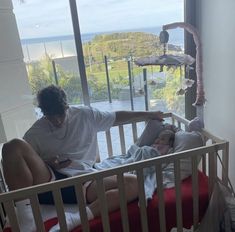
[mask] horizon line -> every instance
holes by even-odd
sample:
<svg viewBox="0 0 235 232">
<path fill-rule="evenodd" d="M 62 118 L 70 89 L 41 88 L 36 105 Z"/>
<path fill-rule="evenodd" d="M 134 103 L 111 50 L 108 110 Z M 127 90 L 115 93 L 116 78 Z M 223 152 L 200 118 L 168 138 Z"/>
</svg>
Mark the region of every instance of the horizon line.
<svg viewBox="0 0 235 232">
<path fill-rule="evenodd" d="M 135 30 L 140 30 L 154 28 L 158 28 L 158 29 L 162 27 L 160 26 L 152 26 L 148 27 L 144 27 L 134 28 L 115 30 L 107 31 L 109 30 L 105 31 L 89 32 L 81 33 L 81 36 L 95 34 L 110 33 L 114 33 L 128 31 L 133 32 Z M 20 39 L 21 41 L 28 40 L 46 39 L 50 38 L 63 37 L 70 37 L 75 35 L 72 34 L 66 34 L 62 35 L 46 36 L 38 37 L 34 37 L 22 38 Z M 140 32 L 142 31 L 138 31 L 136 32 Z"/>
</svg>

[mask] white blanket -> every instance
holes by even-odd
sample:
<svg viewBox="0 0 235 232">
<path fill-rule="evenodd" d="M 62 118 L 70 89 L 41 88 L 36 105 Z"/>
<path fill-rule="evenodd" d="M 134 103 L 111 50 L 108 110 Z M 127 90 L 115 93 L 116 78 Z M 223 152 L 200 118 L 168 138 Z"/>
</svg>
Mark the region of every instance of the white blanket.
<svg viewBox="0 0 235 232">
<path fill-rule="evenodd" d="M 150 146 L 144 146 L 140 147 L 135 144 L 131 146 L 126 155 L 115 156 L 108 158 L 104 160 L 100 163 L 95 164 L 95 168 L 99 170 L 115 167 L 126 164 L 129 164 L 134 162 L 153 158 L 157 157 L 161 155 L 157 150 Z M 156 185 L 156 179 L 155 168 L 156 167 L 153 166 L 146 168 L 143 171 L 144 179 L 144 183 L 145 193 L 146 199 L 151 199 L 154 192 L 157 186 Z M 163 168 L 163 184 L 164 188 L 174 187 L 174 170 L 171 165 L 166 164 Z"/>
</svg>

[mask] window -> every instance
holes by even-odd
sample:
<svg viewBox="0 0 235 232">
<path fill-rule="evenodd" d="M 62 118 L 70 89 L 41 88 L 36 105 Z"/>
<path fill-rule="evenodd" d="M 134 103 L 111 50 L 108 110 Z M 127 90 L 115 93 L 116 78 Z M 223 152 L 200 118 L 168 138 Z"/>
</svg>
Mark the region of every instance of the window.
<svg viewBox="0 0 235 232">
<path fill-rule="evenodd" d="M 131 109 L 136 110 L 151 110 L 174 111 L 184 116 L 184 95 L 178 97 L 175 93 L 182 84 L 183 68 L 177 69 L 155 66 L 138 67 L 134 61 L 140 57 L 147 57 L 163 54 L 163 47 L 159 42 L 159 34 L 162 29 L 162 25 L 178 21 L 184 21 L 184 0 L 178 0 L 149 0 L 145 1 L 139 0 L 117 1 L 106 0 L 102 1 L 88 0 L 76 1 L 79 20 L 85 68 L 88 86 L 89 98 L 91 105 L 100 109 L 111 110 Z M 19 29 L 24 57 L 28 73 L 29 81 L 33 95 L 42 87 L 51 84 L 58 84 L 66 90 L 70 104 L 78 105 L 84 103 L 83 88 L 79 71 L 69 2 L 60 0 L 52 0 L 46 3 L 42 0 L 26 1 L 22 4 L 17 0 L 13 0 L 15 13 Z M 167 49 L 167 53 L 176 54 L 184 52 L 184 34 L 182 29 L 169 31 L 170 37 Z M 145 75 L 147 81 L 143 80 Z M 131 140 L 127 147 L 133 142 Z M 36 112 L 40 114 L 36 107 Z M 104 154 L 103 150 L 99 151 Z"/>
<path fill-rule="evenodd" d="M 180 0 L 156 1 L 131 0 L 127 1 L 113 1 L 107 0 L 98 2 L 93 0 L 77 2 L 84 56 L 90 101 L 92 105 L 100 107 L 101 102 L 119 102 L 112 105 L 122 108 L 146 109 L 146 102 L 144 96 L 143 68 L 135 65 L 133 61 L 138 57 L 157 55 L 161 55 L 163 51 L 158 38 L 162 25 L 178 21 L 184 21 L 184 1 Z M 50 1 L 46 3 L 42 1 L 26 1 L 22 4 L 14 0 L 14 6 L 26 64 L 33 93 L 43 86 L 53 83 L 61 85 L 69 94 L 69 100 L 71 104 L 83 104 L 82 89 L 76 55 L 69 5 L 68 1 Z M 165 69 L 163 74 L 159 72 L 160 67 L 154 66 L 146 66 L 148 89 L 148 109 L 156 108 L 165 111 L 173 111 L 184 115 L 184 96 L 175 95 L 176 90 L 180 87 L 182 70 Z M 173 53 L 183 52 L 184 42 L 184 36 L 182 28 L 170 31 L 170 36 L 168 52 Z M 133 103 L 130 99 L 131 94 L 133 95 Z M 132 83 L 132 91 L 129 90 Z"/>
</svg>

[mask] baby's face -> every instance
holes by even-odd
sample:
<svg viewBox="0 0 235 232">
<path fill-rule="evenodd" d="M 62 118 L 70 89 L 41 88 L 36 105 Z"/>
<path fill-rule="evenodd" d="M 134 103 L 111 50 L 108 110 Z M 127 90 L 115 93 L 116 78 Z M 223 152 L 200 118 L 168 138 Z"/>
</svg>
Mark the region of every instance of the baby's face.
<svg viewBox="0 0 235 232">
<path fill-rule="evenodd" d="M 170 143 L 170 139 L 171 135 L 164 133 L 160 133 L 159 137 L 155 140 L 155 143 L 158 144 L 169 145 Z"/>
</svg>

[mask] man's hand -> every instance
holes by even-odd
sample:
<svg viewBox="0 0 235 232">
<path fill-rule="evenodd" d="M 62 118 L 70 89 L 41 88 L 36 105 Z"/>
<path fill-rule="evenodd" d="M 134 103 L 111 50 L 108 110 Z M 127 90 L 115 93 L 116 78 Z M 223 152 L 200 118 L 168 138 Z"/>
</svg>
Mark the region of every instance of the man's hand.
<svg viewBox="0 0 235 232">
<path fill-rule="evenodd" d="M 163 115 L 164 113 L 160 111 L 149 111 L 150 115 L 150 118 L 148 119 L 163 121 L 164 119 L 163 120 Z"/>
<path fill-rule="evenodd" d="M 68 158 L 62 159 L 58 156 L 57 156 L 55 157 L 54 157 L 45 161 L 50 167 L 56 170 L 57 170 L 68 167 L 71 163 L 72 161 L 69 159 Z"/>
</svg>

